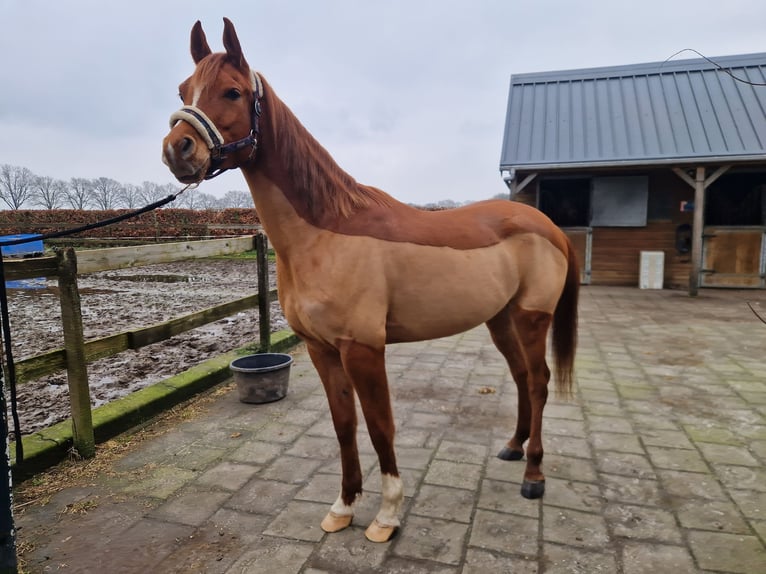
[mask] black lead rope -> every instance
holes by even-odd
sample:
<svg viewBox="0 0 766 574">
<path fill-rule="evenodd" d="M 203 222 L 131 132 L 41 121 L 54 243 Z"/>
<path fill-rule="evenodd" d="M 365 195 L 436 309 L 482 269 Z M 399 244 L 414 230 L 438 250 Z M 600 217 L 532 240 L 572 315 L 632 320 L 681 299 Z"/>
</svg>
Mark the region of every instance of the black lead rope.
<svg viewBox="0 0 766 574">
<path fill-rule="evenodd" d="M 12 351 L 10 321 L 7 297 L 2 249 L 0 249 L 0 315 L 6 360 L 8 387 L 10 391 L 10 403 L 14 429 L 16 460 L 17 465 L 23 462 L 23 450 L 17 400 L 17 385 L 15 365 Z M 173 201 L 190 186 L 183 189 L 143 208 L 104 220 L 74 228 L 25 238 L 0 242 L 0 247 L 10 246 L 72 235 L 110 225 L 129 219 L 154 210 Z"/>
</svg>

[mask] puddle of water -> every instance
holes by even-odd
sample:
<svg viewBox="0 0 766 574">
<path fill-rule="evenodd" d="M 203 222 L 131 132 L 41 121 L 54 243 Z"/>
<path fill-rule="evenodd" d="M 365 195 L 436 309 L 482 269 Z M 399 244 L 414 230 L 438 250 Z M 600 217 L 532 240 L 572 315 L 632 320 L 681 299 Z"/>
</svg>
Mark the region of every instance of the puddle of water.
<svg viewBox="0 0 766 574">
<path fill-rule="evenodd" d="M 205 281 L 203 279 L 186 275 L 170 274 L 138 274 L 134 275 L 109 275 L 105 277 L 105 279 L 117 281 L 144 282 L 173 283 L 188 283 Z"/>
</svg>

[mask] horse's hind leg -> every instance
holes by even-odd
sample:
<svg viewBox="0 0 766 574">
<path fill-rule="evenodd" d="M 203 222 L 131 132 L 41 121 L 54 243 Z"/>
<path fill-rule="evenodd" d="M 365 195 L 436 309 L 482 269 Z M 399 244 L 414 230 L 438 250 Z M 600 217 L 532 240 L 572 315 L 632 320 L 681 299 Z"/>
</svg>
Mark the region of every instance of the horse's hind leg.
<svg viewBox="0 0 766 574">
<path fill-rule="evenodd" d="M 497 456 L 504 460 L 521 460 L 524 455 L 523 445 L 529 437 L 530 431 L 530 403 L 527 382 L 527 370 L 523 351 L 514 332 L 509 306 L 506 306 L 503 310 L 486 323 L 495 346 L 505 358 L 517 387 L 518 403 L 518 412 L 515 433 Z"/>
<path fill-rule="evenodd" d="M 349 526 L 352 520 L 354 504 L 362 492 L 362 477 L 356 441 L 357 418 L 353 387 L 344 370 L 337 350 L 307 341 L 308 352 L 319 374 L 326 392 L 334 426 L 341 450 L 342 480 L 340 495 L 320 525 L 325 532 L 336 532 Z"/>
<path fill-rule="evenodd" d="M 339 345 L 344 369 L 352 382 L 359 398 L 372 443 L 378 456 L 382 482 L 380 509 L 374 521 L 368 527 L 365 534 L 368 539 L 374 542 L 385 542 L 391 539 L 396 533 L 400 524 L 399 514 L 403 499 L 403 488 L 397 467 L 394 446 L 395 429 L 385 368 L 385 349 L 383 345 L 378 349 L 353 341 L 344 341 Z"/>
<path fill-rule="evenodd" d="M 527 462 L 521 492 L 522 496 L 532 499 L 542 497 L 545 489 L 545 480 L 541 468 L 543 456 L 542 435 L 542 419 L 548 393 L 547 387 L 550 377 L 550 372 L 545 359 L 547 333 L 552 320 L 552 314 L 542 311 L 526 310 L 518 306 L 512 306 L 511 313 L 514 329 L 520 345 L 523 350 L 527 372 L 527 383 L 530 408 L 529 440 L 527 448 Z"/>
</svg>

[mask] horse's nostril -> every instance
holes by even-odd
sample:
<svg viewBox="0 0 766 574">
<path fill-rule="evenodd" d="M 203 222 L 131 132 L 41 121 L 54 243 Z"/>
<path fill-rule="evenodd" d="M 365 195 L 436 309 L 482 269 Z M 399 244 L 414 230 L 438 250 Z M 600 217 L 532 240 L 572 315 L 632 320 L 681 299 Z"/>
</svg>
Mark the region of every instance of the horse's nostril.
<svg viewBox="0 0 766 574">
<path fill-rule="evenodd" d="M 184 156 L 188 155 L 194 148 L 194 142 L 192 138 L 187 136 L 182 139 L 181 144 L 180 150 Z"/>
</svg>

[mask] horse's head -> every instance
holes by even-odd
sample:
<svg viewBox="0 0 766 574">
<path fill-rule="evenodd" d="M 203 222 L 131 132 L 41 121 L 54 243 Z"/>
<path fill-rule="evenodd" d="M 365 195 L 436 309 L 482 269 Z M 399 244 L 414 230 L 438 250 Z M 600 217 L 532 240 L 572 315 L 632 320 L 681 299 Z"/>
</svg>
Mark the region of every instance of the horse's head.
<svg viewBox="0 0 766 574">
<path fill-rule="evenodd" d="M 251 71 L 245 59 L 233 24 L 225 17 L 223 41 L 226 52 L 212 54 L 200 22 L 196 22 L 191 31 L 191 54 L 196 66 L 194 73 L 179 85 L 179 95 L 185 105 L 171 116 L 171 130 L 163 141 L 162 159 L 178 180 L 184 183 L 195 183 L 215 176 L 225 170 L 238 167 L 255 158 L 262 86 L 259 76 Z"/>
</svg>

